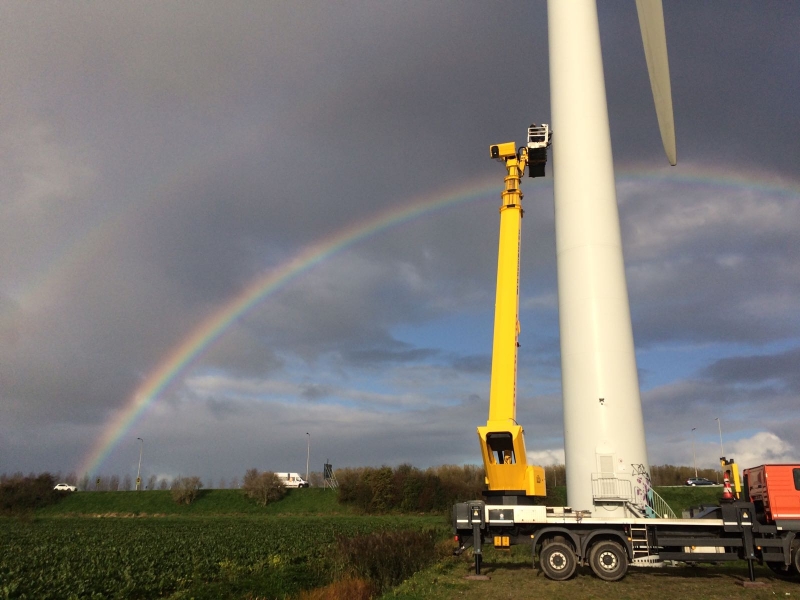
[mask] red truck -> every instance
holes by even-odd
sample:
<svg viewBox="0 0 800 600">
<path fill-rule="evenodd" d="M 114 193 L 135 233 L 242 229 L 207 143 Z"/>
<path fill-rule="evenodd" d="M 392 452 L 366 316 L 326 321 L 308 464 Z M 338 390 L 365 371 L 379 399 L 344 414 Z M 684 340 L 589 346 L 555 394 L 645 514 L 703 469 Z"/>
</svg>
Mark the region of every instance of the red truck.
<svg viewBox="0 0 800 600">
<path fill-rule="evenodd" d="M 782 464 L 767 464 L 743 470 L 743 477 L 744 481 L 743 486 L 744 490 L 747 495 L 745 499 L 754 503 L 758 520 L 766 524 L 774 524 L 780 529 L 797 530 L 800 519 L 800 465 Z"/>
</svg>

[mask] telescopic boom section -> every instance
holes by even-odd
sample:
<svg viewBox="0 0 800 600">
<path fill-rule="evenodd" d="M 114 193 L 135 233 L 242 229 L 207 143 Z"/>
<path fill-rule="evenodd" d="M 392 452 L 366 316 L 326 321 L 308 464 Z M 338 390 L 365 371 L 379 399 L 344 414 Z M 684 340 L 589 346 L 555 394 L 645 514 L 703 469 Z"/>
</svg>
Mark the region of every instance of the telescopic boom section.
<svg viewBox="0 0 800 600">
<path fill-rule="evenodd" d="M 543 467 L 527 464 L 523 429 L 516 421 L 516 392 L 518 335 L 520 331 L 519 320 L 519 278 L 521 222 L 523 214 L 520 181 L 528 164 L 530 155 L 538 170 L 531 172 L 531 176 L 543 176 L 543 164 L 540 160 L 541 149 L 521 148 L 518 152 L 513 141 L 489 147 L 492 158 L 504 161 L 507 171 L 500 210 L 500 228 L 489 412 L 486 426 L 477 428 L 480 440 L 489 494 L 512 496 L 545 496 L 546 490 Z M 545 130 L 546 146 L 549 142 L 549 131 Z"/>
</svg>

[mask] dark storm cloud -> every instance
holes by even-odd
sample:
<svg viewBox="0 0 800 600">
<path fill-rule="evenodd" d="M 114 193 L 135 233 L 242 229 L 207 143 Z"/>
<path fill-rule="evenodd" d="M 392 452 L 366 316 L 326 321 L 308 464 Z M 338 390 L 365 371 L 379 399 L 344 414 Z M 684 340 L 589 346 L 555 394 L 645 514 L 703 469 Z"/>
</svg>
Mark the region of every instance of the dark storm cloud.
<svg viewBox="0 0 800 600">
<path fill-rule="evenodd" d="M 397 343 L 389 347 L 381 347 L 363 348 L 353 351 L 342 352 L 342 356 L 348 361 L 367 366 L 371 365 L 376 366 L 386 363 L 400 363 L 417 362 L 432 359 L 439 354 L 438 350 L 422 348 L 412 348 L 409 344 Z"/>
<path fill-rule="evenodd" d="M 718 360 L 707 367 L 702 371 L 702 375 L 717 383 L 750 384 L 773 384 L 779 389 L 783 389 L 788 393 L 800 394 L 800 373 L 797 368 L 800 363 L 800 349 L 795 348 L 784 352 L 767 355 L 760 355 L 740 356 Z"/>
<path fill-rule="evenodd" d="M 797 142 L 800 125 L 793 99 L 800 91 L 800 81 L 786 74 L 799 72 L 800 64 L 796 32 L 800 24 L 797 7 L 790 3 L 773 0 L 760 3 L 665 3 L 664 8 L 676 126 L 679 164 L 700 159 L 706 162 L 735 166 L 745 173 L 766 170 L 790 173 L 800 154 Z M 635 11 L 615 3 L 598 3 L 615 159 L 629 160 L 645 150 L 647 157 L 659 158 L 662 152 L 657 133 Z"/>
<path fill-rule="evenodd" d="M 329 386 L 317 384 L 303 384 L 300 386 L 301 392 L 301 396 L 307 400 L 314 401 L 330 396 L 333 391 L 333 389 Z"/>
<path fill-rule="evenodd" d="M 474 454 L 474 427 L 485 415 L 490 359 L 478 346 L 455 351 L 441 339 L 397 336 L 399 325 L 421 329 L 442 319 L 464 318 L 449 328 L 491 330 L 501 166 L 486 157 L 488 144 L 522 138 L 529 122 L 550 119 L 545 2 L 455 2 L 227 3 L 3 4 L 0 22 L 0 75 L 5 83 L 0 122 L 0 470 L 52 468 L 54 455 L 74 464 L 112 414 L 197 326 L 252 282 L 315 241 L 382 211 L 474 181 L 498 181 L 496 196 L 427 215 L 364 240 L 307 271 L 240 317 L 167 391 L 142 423 L 160 472 L 217 469 L 227 474 L 232 465 L 288 468 L 293 451 L 304 456 L 306 430 L 325 441 L 341 465 L 366 463 L 351 434 L 361 434 L 373 462 L 457 463 Z M 800 285 L 793 227 L 799 220 L 797 195 L 670 186 L 620 187 L 620 204 L 637 345 L 680 342 L 758 344 L 798 336 L 795 306 Z M 798 160 L 797 80 L 799 12 L 793 3 L 771 2 L 752 6 L 715 3 L 665 5 L 681 164 L 783 174 L 791 183 Z M 552 185 L 527 181 L 522 263 L 524 336 L 520 360 L 522 404 L 546 408 L 520 408 L 540 439 L 556 445 L 559 431 Z M 664 164 L 633 4 L 601 2 L 600 17 L 616 163 Z M 692 380 L 661 387 L 645 396 L 710 413 L 732 398 L 747 405 L 722 360 Z M 777 410 L 790 402 L 764 379 L 757 400 Z M 393 420 L 364 408 L 370 404 L 412 411 Z M 659 400 L 646 401 L 654 421 L 670 420 Z M 789 424 L 767 423 L 781 439 L 794 439 Z M 298 417 L 291 404 L 300 398 L 315 410 Z M 375 390 L 361 381 L 385 371 Z M 109 463 L 127 465 L 123 445 Z M 551 449 L 531 440 L 528 447 L 543 452 Z M 200 460 L 209 447 L 227 449 Z"/>
<path fill-rule="evenodd" d="M 800 272 L 796 266 L 800 260 L 793 224 L 800 220 L 800 196 L 779 188 L 761 190 L 743 183 L 730 184 L 721 182 L 706 185 L 680 186 L 670 191 L 662 189 L 663 183 L 653 184 L 660 193 L 653 193 L 648 182 L 627 183 L 620 186 L 621 212 L 629 284 L 637 344 L 644 346 L 668 340 L 689 340 L 703 342 L 766 342 L 794 337 L 800 332 L 800 320 L 794 307 L 800 288 Z"/>
</svg>

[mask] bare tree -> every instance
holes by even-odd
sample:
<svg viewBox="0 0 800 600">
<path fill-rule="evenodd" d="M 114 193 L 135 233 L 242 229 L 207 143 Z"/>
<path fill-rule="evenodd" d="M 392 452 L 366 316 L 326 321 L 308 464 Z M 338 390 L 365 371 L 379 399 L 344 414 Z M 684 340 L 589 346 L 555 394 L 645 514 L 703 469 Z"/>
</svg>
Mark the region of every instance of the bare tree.
<svg viewBox="0 0 800 600">
<path fill-rule="evenodd" d="M 229 486 L 232 489 L 237 489 L 241 486 L 239 486 L 239 481 L 238 477 L 234 476 L 231 480 Z"/>
<path fill-rule="evenodd" d="M 169 489 L 169 483 L 166 478 L 162 478 L 159 483 L 159 489 L 161 490 L 165 490 Z"/>
<path fill-rule="evenodd" d="M 173 481 L 172 488 L 172 496 L 174 501 L 179 504 L 191 504 L 197 497 L 202 486 L 202 483 L 199 477 L 178 477 Z"/>
<path fill-rule="evenodd" d="M 248 497 L 254 499 L 263 506 L 266 506 L 269 502 L 273 502 L 281 499 L 286 493 L 285 486 L 275 473 L 270 471 L 260 472 L 256 469 L 249 469 L 244 476 L 242 487 Z"/>
<path fill-rule="evenodd" d="M 225 477 L 221 477 L 219 481 L 218 488 L 219 489 L 226 489 L 226 481 Z"/>
<path fill-rule="evenodd" d="M 122 484 L 122 489 L 125 491 L 130 491 L 132 488 L 132 478 L 130 474 L 126 474 L 123 479 Z"/>
<path fill-rule="evenodd" d="M 78 480 L 77 474 L 73 471 L 71 471 L 71 472 L 67 474 L 64 480 L 64 481 L 70 485 L 72 485 L 77 486 Z"/>
<path fill-rule="evenodd" d="M 118 475 L 112 475 L 109 479 L 109 481 L 108 486 L 110 491 L 117 491 L 119 490 L 120 480 Z"/>
<path fill-rule="evenodd" d="M 153 473 L 148 479 L 146 489 L 151 490 L 152 490 L 156 489 L 157 481 L 157 476 Z"/>
<path fill-rule="evenodd" d="M 89 487 L 90 481 L 88 473 L 84 473 L 84 474 L 81 478 L 77 484 L 78 489 L 81 491 L 88 491 Z"/>
</svg>

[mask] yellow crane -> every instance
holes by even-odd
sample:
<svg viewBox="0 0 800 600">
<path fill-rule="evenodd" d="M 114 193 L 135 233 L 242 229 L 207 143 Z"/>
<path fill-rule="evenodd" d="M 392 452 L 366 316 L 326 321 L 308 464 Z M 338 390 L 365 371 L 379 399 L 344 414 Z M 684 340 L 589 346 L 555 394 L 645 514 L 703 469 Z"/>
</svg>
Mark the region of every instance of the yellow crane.
<svg viewBox="0 0 800 600">
<path fill-rule="evenodd" d="M 491 158 L 504 162 L 507 172 L 500 210 L 500 226 L 489 410 L 486 426 L 476 428 L 480 441 L 488 488 L 487 496 L 508 497 L 503 503 L 516 503 L 519 496 L 545 496 L 547 492 L 543 467 L 527 464 L 523 429 L 516 420 L 517 347 L 520 329 L 519 320 L 519 279 L 521 222 L 523 215 L 520 181 L 527 166 L 530 177 L 543 177 L 551 135 L 549 125 L 533 125 L 528 129 L 528 146 L 517 149 L 514 141 L 490 146 Z"/>
</svg>

